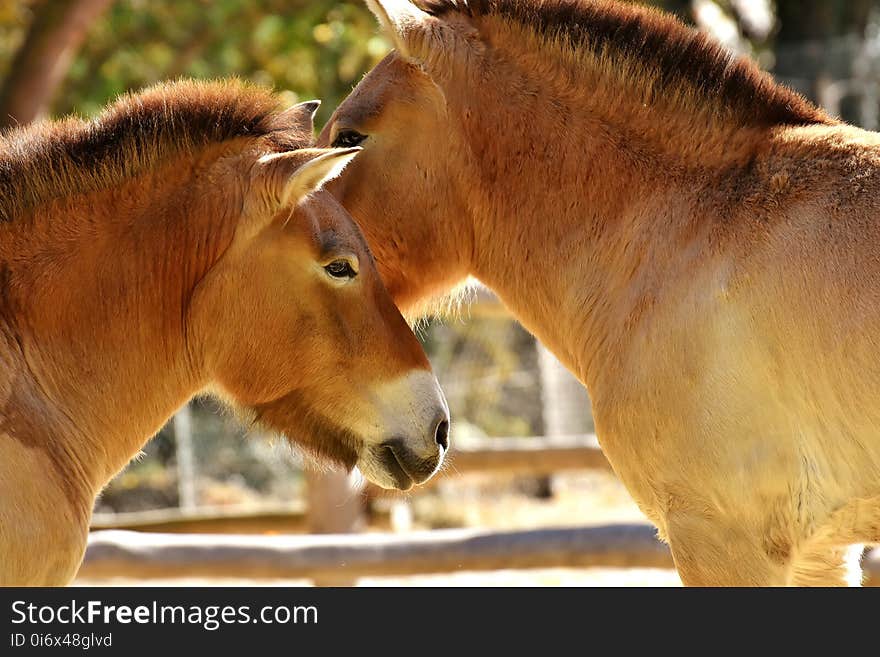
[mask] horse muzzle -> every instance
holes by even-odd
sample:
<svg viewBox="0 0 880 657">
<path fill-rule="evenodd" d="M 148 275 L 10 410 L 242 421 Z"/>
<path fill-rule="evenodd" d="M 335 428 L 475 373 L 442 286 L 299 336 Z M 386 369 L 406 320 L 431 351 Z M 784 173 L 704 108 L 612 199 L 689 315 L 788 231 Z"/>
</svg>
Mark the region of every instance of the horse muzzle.
<svg viewBox="0 0 880 657">
<path fill-rule="evenodd" d="M 384 488 L 406 491 L 430 479 L 439 469 L 448 450 L 449 418 L 444 408 L 437 416 L 431 426 L 430 439 L 413 441 L 402 437 L 396 437 L 367 449 L 358 461 L 358 466 L 362 473 L 372 482 Z"/>
</svg>

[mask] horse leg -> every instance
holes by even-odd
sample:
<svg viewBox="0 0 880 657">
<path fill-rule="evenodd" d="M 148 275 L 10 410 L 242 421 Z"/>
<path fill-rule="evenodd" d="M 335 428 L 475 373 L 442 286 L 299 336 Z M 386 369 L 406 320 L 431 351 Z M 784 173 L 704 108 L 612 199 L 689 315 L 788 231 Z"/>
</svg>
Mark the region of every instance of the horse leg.
<svg viewBox="0 0 880 657">
<path fill-rule="evenodd" d="M 798 553 L 793 563 L 790 584 L 794 586 L 811 586 L 826 587 L 861 586 L 862 570 L 860 564 L 860 560 L 863 549 L 863 545 L 839 546 L 821 546 L 811 546 Z"/>
<path fill-rule="evenodd" d="M 88 520 L 93 500 L 70 500 L 70 493 L 59 486 L 52 475 L 54 466 L 42 450 L 27 447 L 7 434 L 0 433 L 0 586 L 35 586 L 68 584 L 75 576 L 83 557 L 88 535 Z"/>
<path fill-rule="evenodd" d="M 768 550 L 761 537 L 745 530 L 741 524 L 693 514 L 677 512 L 666 517 L 666 533 L 678 573 L 686 586 L 782 586 L 786 584 L 789 565 L 787 555 Z"/>
</svg>

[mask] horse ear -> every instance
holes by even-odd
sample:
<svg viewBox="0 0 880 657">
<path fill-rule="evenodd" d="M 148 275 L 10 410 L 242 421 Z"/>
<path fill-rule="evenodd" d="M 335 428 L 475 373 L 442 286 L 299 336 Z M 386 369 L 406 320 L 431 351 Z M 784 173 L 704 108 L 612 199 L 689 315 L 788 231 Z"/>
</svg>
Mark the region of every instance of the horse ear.
<svg viewBox="0 0 880 657">
<path fill-rule="evenodd" d="M 273 120 L 276 125 L 281 129 L 300 129 L 309 134 L 314 133 L 314 118 L 317 111 L 321 104 L 321 101 L 317 99 L 296 104 L 276 115 Z"/>
<path fill-rule="evenodd" d="M 395 47 L 401 54 L 409 58 L 426 61 L 435 42 L 442 36 L 441 21 L 422 10 L 408 0 L 366 0 L 367 6 L 377 18 L 385 31 L 392 40 Z"/>
<path fill-rule="evenodd" d="M 268 199 L 273 210 L 297 203 L 309 194 L 315 191 L 325 182 L 337 176 L 362 148 L 355 148 L 302 149 L 288 152 L 265 155 L 258 160 L 255 167 L 252 189 L 259 199 Z"/>
</svg>

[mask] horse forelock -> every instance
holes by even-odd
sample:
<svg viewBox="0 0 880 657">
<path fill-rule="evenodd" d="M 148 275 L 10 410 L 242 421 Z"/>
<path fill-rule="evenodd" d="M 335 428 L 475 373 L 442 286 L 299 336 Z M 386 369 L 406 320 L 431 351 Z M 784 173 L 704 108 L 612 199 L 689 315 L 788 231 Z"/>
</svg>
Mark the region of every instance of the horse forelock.
<svg viewBox="0 0 880 657">
<path fill-rule="evenodd" d="M 277 120 L 281 106 L 279 98 L 266 90 L 234 80 L 212 82 L 182 81 L 157 85 L 140 93 L 123 95 L 95 118 L 87 121 L 73 117 L 53 122 L 47 121 L 9 130 L 0 136 L 0 221 L 9 221 L 42 203 L 72 194 L 96 191 L 113 186 L 171 158 L 192 155 L 209 146 L 237 139 L 256 139 L 269 136 L 276 151 L 289 150 L 310 145 L 313 137 Z"/>
<path fill-rule="evenodd" d="M 687 99 L 693 98 L 704 107 L 721 104 L 732 112 L 741 123 L 764 125 L 803 125 L 836 122 L 829 115 L 796 92 L 778 83 L 748 58 L 735 56 L 706 33 L 688 27 L 672 15 L 652 8 L 611 0 L 416 0 L 416 4 L 433 16 L 463 15 L 476 20 L 497 18 L 532 32 L 547 46 L 558 46 L 572 54 L 588 58 L 603 69 L 610 68 L 625 76 L 635 76 L 643 88 Z"/>
</svg>

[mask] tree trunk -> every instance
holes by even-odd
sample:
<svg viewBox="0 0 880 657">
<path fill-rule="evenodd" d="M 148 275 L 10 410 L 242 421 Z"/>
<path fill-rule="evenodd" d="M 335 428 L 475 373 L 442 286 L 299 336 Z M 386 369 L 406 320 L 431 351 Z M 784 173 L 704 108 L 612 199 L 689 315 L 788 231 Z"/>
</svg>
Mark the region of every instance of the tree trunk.
<svg viewBox="0 0 880 657">
<path fill-rule="evenodd" d="M 28 123 L 42 116 L 46 111 L 58 86 L 68 69 L 73 56 L 85 37 L 89 26 L 110 4 L 111 0 L 43 0 L 35 4 L 33 22 L 24 41 L 15 56 L 7 79 L 0 90 L 0 128 Z"/>
</svg>

